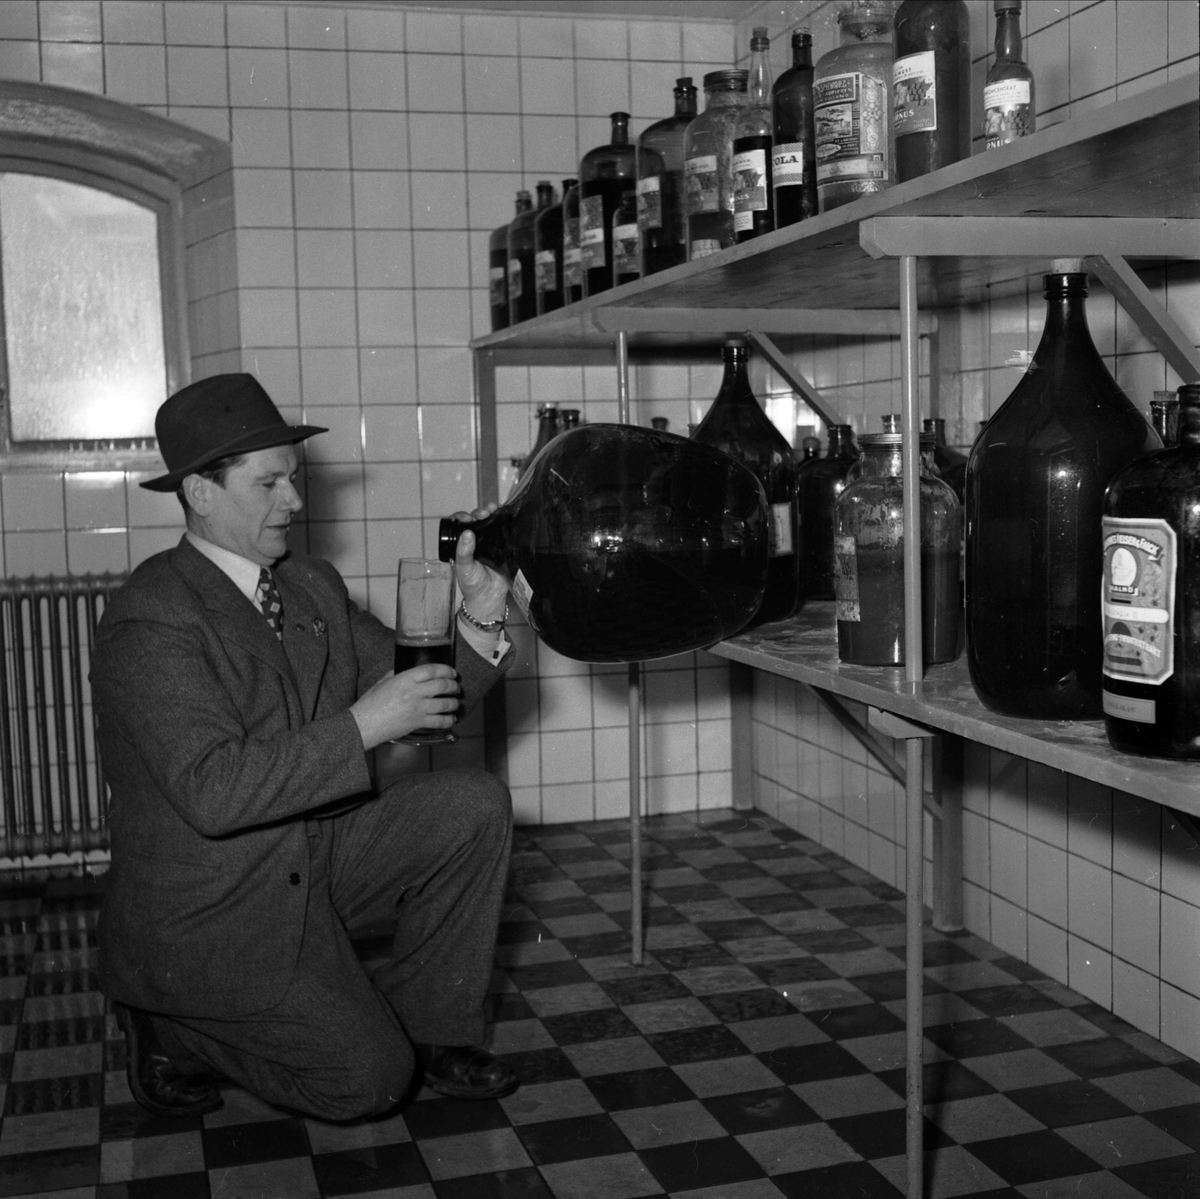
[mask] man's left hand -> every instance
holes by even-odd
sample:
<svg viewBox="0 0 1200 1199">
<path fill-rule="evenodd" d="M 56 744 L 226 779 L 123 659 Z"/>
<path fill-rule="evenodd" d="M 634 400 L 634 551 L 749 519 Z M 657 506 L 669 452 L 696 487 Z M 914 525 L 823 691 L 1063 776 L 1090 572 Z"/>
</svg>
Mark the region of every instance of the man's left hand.
<svg viewBox="0 0 1200 1199">
<path fill-rule="evenodd" d="M 499 571 L 475 559 L 475 534 L 468 529 L 461 534 L 456 547 L 455 566 L 458 585 L 467 610 L 480 624 L 504 619 L 509 582 Z M 491 504 L 470 512 L 456 512 L 452 518 L 460 522 L 480 520 L 496 510 L 497 505 Z"/>
</svg>

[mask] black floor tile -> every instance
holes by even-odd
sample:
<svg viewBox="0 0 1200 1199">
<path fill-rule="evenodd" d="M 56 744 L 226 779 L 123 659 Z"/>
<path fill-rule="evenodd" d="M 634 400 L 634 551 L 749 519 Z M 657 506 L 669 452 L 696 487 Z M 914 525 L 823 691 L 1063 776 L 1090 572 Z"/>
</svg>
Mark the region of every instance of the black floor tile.
<svg viewBox="0 0 1200 1199">
<path fill-rule="evenodd" d="M 904 999 L 906 995 L 906 972 L 901 969 L 869 975 L 856 975 L 853 979 L 854 986 L 872 999 L 879 1003 Z M 931 978 L 925 978 L 924 983 L 924 991 L 926 995 L 941 994 L 946 992 L 946 988 Z"/>
<path fill-rule="evenodd" d="M 97 1144 L 35 1152 L 0 1155 L 0 1196 L 9 1199 L 24 1199 L 29 1189 L 28 1184 L 31 1179 L 37 1179 L 36 1191 L 62 1191 L 93 1186 L 100 1180 L 100 1148 Z"/>
<path fill-rule="evenodd" d="M 691 996 L 690 990 L 671 973 L 649 973 L 621 979 L 601 980 L 600 986 L 616 1004 L 623 1006 Z"/>
<path fill-rule="evenodd" d="M 1111 1172 L 1150 1199 L 1192 1199 L 1200 1194 L 1200 1153 L 1118 1167 Z"/>
<path fill-rule="evenodd" d="M 1157 1062 L 1125 1042 L 1115 1037 L 1106 1037 L 1098 1039 L 1045 1047 L 1044 1051 L 1056 1060 L 1086 1078 L 1100 1077 L 1154 1067 Z"/>
<path fill-rule="evenodd" d="M 837 1043 L 829 1042 L 806 1046 L 787 1046 L 757 1054 L 758 1060 L 776 1074 L 783 1083 L 790 1085 L 798 1083 L 845 1077 L 868 1073 L 867 1067 Z"/>
<path fill-rule="evenodd" d="M 872 948 L 874 943 L 857 932 L 849 928 L 843 929 L 823 930 L 791 934 L 790 939 L 798 946 L 813 954 L 845 953 Z"/>
<path fill-rule="evenodd" d="M 1191 1148 L 1200 1151 L 1200 1103 L 1196 1103 L 1141 1113 L 1148 1121 Z"/>
<path fill-rule="evenodd" d="M 701 966 L 717 965 L 722 966 L 733 964 L 735 960 L 727 950 L 714 943 L 683 946 L 665 949 L 654 949 L 653 956 L 664 969 L 675 971 Z"/>
<path fill-rule="evenodd" d="M 208 1128 L 202 1133 L 206 1165 L 210 1170 L 307 1156 L 310 1150 L 303 1121 L 297 1118 L 289 1118 Z"/>
<path fill-rule="evenodd" d="M 840 977 L 833 969 L 815 957 L 798 957 L 747 963 L 749 969 L 771 988 L 786 984 L 828 980 Z"/>
<path fill-rule="evenodd" d="M 926 1026 L 925 1035 L 933 1044 L 960 1059 L 967 1059 L 978 1056 L 999 1053 L 1014 1052 L 1031 1048 L 1031 1043 L 1001 1021 L 990 1019 L 963 1020 L 941 1025 Z"/>
<path fill-rule="evenodd" d="M 488 1019 L 493 1023 L 534 1018 L 534 1012 L 524 996 L 517 992 L 492 993 L 488 1001 Z"/>
<path fill-rule="evenodd" d="M 835 1040 L 843 1040 L 866 1036 L 875 1036 L 899 1031 L 904 1028 L 904 1021 L 880 1004 L 869 1003 L 807 1012 L 807 1017 L 826 1035 Z"/>
<path fill-rule="evenodd" d="M 494 1100 L 469 1100 L 442 1097 L 410 1103 L 404 1110 L 404 1118 L 410 1132 L 415 1139 L 432 1138 L 505 1128 L 509 1125 L 509 1120 L 498 1102 Z"/>
<path fill-rule="evenodd" d="M 766 1090 L 750 1091 L 703 1099 L 704 1106 L 732 1136 L 772 1129 L 791 1127 L 819 1121 L 818 1115 L 785 1086 Z"/>
<path fill-rule="evenodd" d="M 763 1171 L 753 1157 L 732 1137 L 695 1140 L 681 1144 L 642 1149 L 640 1156 L 665 1191 L 670 1192 L 726 1185 L 763 1176 Z"/>
<path fill-rule="evenodd" d="M 715 942 L 727 942 L 736 940 L 776 935 L 776 929 L 757 918 L 748 917 L 741 919 L 697 922 L 697 927 Z"/>
<path fill-rule="evenodd" d="M 1006 1017 L 1056 1009 L 1059 1004 L 1037 988 L 1022 984 L 971 989 L 960 992 L 961 997 L 967 1002 L 986 1014 L 995 1017 Z"/>
<path fill-rule="evenodd" d="M 767 915 L 813 909 L 817 905 L 792 891 L 781 893 L 772 893 L 739 897 L 739 902 L 750 911 L 760 915 Z"/>
<path fill-rule="evenodd" d="M 520 1168 L 439 1181 L 433 1185 L 438 1199 L 553 1199 L 553 1195 L 536 1167 Z"/>
<path fill-rule="evenodd" d="M 1009 1099 L 1048 1127 L 1055 1128 L 1119 1118 L 1132 1114 L 1127 1106 L 1099 1087 L 1085 1080 L 1077 1080 L 1006 1091 Z"/>
<path fill-rule="evenodd" d="M 100 1138 L 102 1142 L 202 1131 L 203 1119 L 199 1116 L 187 1118 L 161 1117 L 151 1114 L 134 1102 L 118 1104 L 106 1104 L 100 1110 Z"/>
<path fill-rule="evenodd" d="M 638 1035 L 639 1030 L 625 1014 L 615 1007 L 543 1017 L 542 1024 L 559 1045 L 569 1045 Z"/>
<path fill-rule="evenodd" d="M 629 931 L 622 929 L 608 931 L 577 937 L 562 937 L 562 943 L 575 958 L 581 959 L 606 956 L 628 955 L 631 947 L 631 936 Z"/>
<path fill-rule="evenodd" d="M 505 972 L 521 992 L 589 981 L 591 977 L 577 961 L 569 960 L 508 967 Z"/>
<path fill-rule="evenodd" d="M 975 955 L 965 948 L 948 939 L 938 939 L 926 942 L 923 947 L 923 964 L 926 969 L 933 967 L 976 961 Z M 889 948 L 902 961 L 906 961 L 906 946 L 902 943 Z"/>
<path fill-rule="evenodd" d="M 95 1189 L 96 1199 L 210 1199 L 209 1177 L 205 1171 L 131 1180 L 127 1182 L 103 1184 Z"/>
<path fill-rule="evenodd" d="M 517 1132 L 532 1160 L 537 1164 L 542 1165 L 630 1152 L 631 1146 L 620 1129 L 606 1113 L 520 1125 Z"/>
<path fill-rule="evenodd" d="M 835 1118 L 828 1121 L 829 1126 L 861 1156 L 868 1160 L 904 1155 L 906 1147 L 906 1111 L 902 1107 L 885 1111 Z M 953 1140 L 928 1118 L 923 1123 L 923 1144 L 927 1150 L 954 1144 Z"/>
<path fill-rule="evenodd" d="M 647 1034 L 646 1040 L 668 1065 L 674 1065 L 741 1056 L 746 1053 L 746 1045 L 722 1025 L 711 1025 L 698 1028 Z"/>
<path fill-rule="evenodd" d="M 866 1161 L 862 1161 L 774 1176 L 771 1180 L 787 1199 L 903 1199 L 903 1193 Z"/>
<path fill-rule="evenodd" d="M 1096 1172 L 1096 1162 L 1050 1129 L 970 1143 L 970 1152 L 1010 1185 L 1017 1186 Z"/>
<path fill-rule="evenodd" d="M 956 1060 L 924 1064 L 923 1073 L 924 1098 L 927 1104 L 974 1097 L 995 1092 L 995 1088 Z M 905 1071 L 901 1068 L 879 1072 L 878 1077 L 901 1096 L 906 1094 Z"/>
<path fill-rule="evenodd" d="M 617 1072 L 589 1077 L 586 1081 L 588 1088 L 606 1111 L 618 1111 L 687 1101 L 694 1098 L 692 1092 L 672 1069 L 664 1066 L 632 1071 Z"/>
<path fill-rule="evenodd" d="M 578 1077 L 578 1072 L 574 1065 L 561 1048 L 550 1047 L 540 1049 L 515 1052 L 501 1055 L 513 1068 L 524 1084 L 533 1085 L 541 1083 L 566 1080 Z"/>
<path fill-rule="evenodd" d="M 5 1117 L 97 1107 L 101 1104 L 103 1092 L 103 1074 L 89 1074 L 27 1081 L 9 1082 L 3 1112 Z"/>
<path fill-rule="evenodd" d="M 768 1017 L 794 1014 L 796 1010 L 779 992 L 769 988 L 763 988 L 758 990 L 719 993 L 702 996 L 701 1001 L 724 1022 L 731 1023 Z"/>
<path fill-rule="evenodd" d="M 893 924 L 902 924 L 906 921 L 904 912 L 887 903 L 880 903 L 830 908 L 828 912 L 850 927 L 875 926 Z"/>
<path fill-rule="evenodd" d="M 427 1182 L 429 1177 L 417 1146 L 409 1141 L 391 1144 L 312 1155 L 312 1165 L 322 1196 L 327 1197 L 375 1192 Z"/>
</svg>

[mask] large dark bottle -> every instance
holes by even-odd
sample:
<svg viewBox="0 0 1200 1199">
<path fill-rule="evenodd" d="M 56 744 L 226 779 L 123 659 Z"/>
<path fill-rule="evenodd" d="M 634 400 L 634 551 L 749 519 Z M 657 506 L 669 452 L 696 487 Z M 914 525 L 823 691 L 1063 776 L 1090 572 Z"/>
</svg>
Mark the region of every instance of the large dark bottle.
<svg viewBox="0 0 1200 1199">
<path fill-rule="evenodd" d="M 580 240 L 579 189 L 577 181 L 570 189 L 564 189 L 563 206 L 563 283 L 565 303 L 570 304 L 583 298 L 583 273 Z"/>
<path fill-rule="evenodd" d="M 769 40 L 766 27 L 755 27 L 751 40 L 751 62 L 747 87 L 747 102 L 738 115 L 733 134 L 734 224 L 736 239 L 740 243 L 774 230 L 774 188 L 772 172 L 772 148 L 773 122 L 771 108 L 772 79 L 769 61 Z"/>
<path fill-rule="evenodd" d="M 970 156 L 971 140 L 970 36 L 968 10 L 964 0 L 903 0 L 896 12 L 893 33 L 893 120 L 896 160 L 896 182 L 904 182 Z"/>
<path fill-rule="evenodd" d="M 1103 556 L 1099 533 L 1105 489 L 1118 470 L 1161 443 L 1147 421 L 1118 387 L 1095 349 L 1086 320 L 1087 277 L 1077 260 L 1059 260 L 1045 279 L 1047 314 L 1042 338 L 1027 373 L 977 437 L 968 460 L 965 488 L 966 530 L 966 613 L 970 674 L 979 697 L 989 709 L 1006 715 L 1051 720 L 1098 719 L 1101 714 L 1102 619 L 1100 597 Z"/>
<path fill-rule="evenodd" d="M 1020 20 L 1023 0 L 993 0 L 996 17 L 995 59 L 986 76 L 983 94 L 985 149 L 993 149 L 1033 133 L 1036 129 L 1036 83 L 1032 72 L 1023 59 Z"/>
<path fill-rule="evenodd" d="M 636 147 L 629 142 L 628 133 L 629 113 L 615 112 L 611 114 L 611 142 L 586 152 L 580 164 L 580 242 L 582 259 L 584 296 L 593 296 L 613 287 L 612 219 L 624 193 L 637 190 Z"/>
<path fill-rule="evenodd" d="M 1136 754 L 1173 758 L 1200 758 L 1200 383 L 1179 388 L 1181 423 L 1179 444 L 1141 457 L 1115 475 L 1107 491 L 1102 525 L 1104 560 L 1103 589 L 1104 646 L 1102 699 L 1107 736 L 1114 748 Z"/>
<path fill-rule="evenodd" d="M 563 283 L 563 197 L 538 213 L 535 222 L 535 251 L 536 301 L 538 315 L 555 310 L 563 306 L 564 300 Z M 575 185 L 577 181 L 573 179 L 565 179 L 562 184 L 564 197 L 570 187 Z"/>
<path fill-rule="evenodd" d="M 792 33 L 792 66 L 779 77 L 772 89 L 773 132 L 772 165 L 776 229 L 818 215 L 813 97 L 812 35 L 806 28 Z"/>
<path fill-rule="evenodd" d="M 509 327 L 508 267 L 508 257 L 507 240 L 510 221 L 494 229 L 489 238 L 489 299 L 492 332 Z M 532 206 L 530 194 L 522 189 L 516 195 L 516 216 L 521 214 Z"/>
<path fill-rule="evenodd" d="M 1178 444 L 1180 409 L 1180 399 L 1171 391 L 1162 390 L 1154 392 L 1150 405 L 1152 423 L 1164 447 L 1168 448 Z"/>
<path fill-rule="evenodd" d="M 827 456 L 815 458 L 797 471 L 799 515 L 799 550 L 802 594 L 805 599 L 830 600 L 835 598 L 836 561 L 834 540 L 835 506 L 859 457 L 851 425 L 830 425 Z"/>
<path fill-rule="evenodd" d="M 798 523 L 796 468 L 791 446 L 770 420 L 750 388 L 747 373 L 747 350 L 744 341 L 730 338 L 723 346 L 724 375 L 717 397 L 692 436 L 694 440 L 728 453 L 753 471 L 763 486 L 770 516 L 770 559 L 766 592 L 754 624 L 784 620 L 795 612 L 800 595 L 800 573 L 796 531 Z"/>
<path fill-rule="evenodd" d="M 949 447 L 946 442 L 945 419 L 938 417 L 924 419 L 923 430 L 934 435 L 933 459 L 939 476 L 950 485 L 960 503 L 962 502 L 967 456 Z"/>
<path fill-rule="evenodd" d="M 736 244 L 733 213 L 733 132 L 740 109 L 745 104 L 748 73 L 745 69 L 725 69 L 706 73 L 703 82 L 706 100 L 705 109 L 691 121 L 685 132 L 685 215 L 689 261 L 705 257 Z"/>
<path fill-rule="evenodd" d="M 649 126 L 639 137 L 637 149 L 637 206 L 642 276 L 649 275 L 686 261 L 686 228 L 683 201 L 684 133 L 697 111 L 697 93 L 690 77 L 677 78 L 674 90 L 675 110 L 673 115 Z"/>
<path fill-rule="evenodd" d="M 753 472 L 723 453 L 685 438 L 632 425 L 588 424 L 560 435 L 534 460 L 510 500 L 493 514 L 471 525 L 444 518 L 439 531 L 439 557 L 451 561 L 459 534 L 468 526 L 476 532 L 478 557 L 502 571 L 509 579 L 514 599 L 539 637 L 555 652 L 585 662 L 647 661 L 712 645 L 744 628 L 760 606 L 766 586 L 768 519 L 762 488 Z"/>
<path fill-rule="evenodd" d="M 553 186 L 547 181 L 539 181 L 536 186 L 537 194 L 537 207 L 519 212 L 507 229 L 509 317 L 511 326 L 537 315 L 535 227 L 537 214 L 548 208 L 553 201 Z"/>
</svg>

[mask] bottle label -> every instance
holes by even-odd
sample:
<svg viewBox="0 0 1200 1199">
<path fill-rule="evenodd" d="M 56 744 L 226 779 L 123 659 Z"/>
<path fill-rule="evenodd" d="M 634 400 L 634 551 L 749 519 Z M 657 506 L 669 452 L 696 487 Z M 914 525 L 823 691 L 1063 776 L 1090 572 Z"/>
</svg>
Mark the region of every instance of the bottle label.
<svg viewBox="0 0 1200 1199">
<path fill-rule="evenodd" d="M 1105 714 L 1117 718 L 1140 723 L 1156 724 L 1156 700 L 1115 695 L 1105 690 L 1102 694 L 1102 707 Z"/>
<path fill-rule="evenodd" d="M 691 242 L 690 251 L 690 260 L 695 260 L 719 253 L 722 247 L 719 239 L 696 239 Z"/>
<path fill-rule="evenodd" d="M 535 258 L 535 284 L 537 293 L 554 293 L 557 289 L 557 274 L 554 250 L 543 250 L 537 252 Z"/>
<path fill-rule="evenodd" d="M 893 65 L 893 111 L 895 137 L 923 131 L 935 131 L 937 127 L 937 102 L 935 82 L 935 51 L 929 50 L 898 58 Z"/>
<path fill-rule="evenodd" d="M 519 258 L 509 258 L 508 263 L 508 295 L 510 300 L 518 299 L 523 293 L 523 274 Z"/>
<path fill-rule="evenodd" d="M 716 155 L 703 155 L 687 159 L 684 168 L 684 179 L 686 210 L 689 215 L 720 211 L 720 194 L 718 176 L 718 161 Z"/>
<path fill-rule="evenodd" d="M 1104 558 L 1103 587 L 1104 656 L 1103 672 L 1106 677 L 1157 686 L 1173 675 L 1175 578 L 1177 558 L 1176 533 L 1165 520 L 1152 518 L 1124 518 L 1105 516 L 1102 523 Z"/>
<path fill-rule="evenodd" d="M 490 303 L 492 307 L 500 307 L 506 305 L 507 301 L 506 280 L 506 269 L 502 266 L 490 267 L 489 278 L 489 291 Z"/>
<path fill-rule="evenodd" d="M 582 198 L 580 204 L 580 241 L 582 269 L 586 270 L 606 267 L 607 262 L 604 232 L 603 196 L 598 195 Z"/>
<path fill-rule="evenodd" d="M 857 622 L 861 620 L 859 599 L 858 576 L 854 536 L 836 535 L 834 539 L 835 561 L 834 580 L 836 605 L 835 612 L 836 621 Z"/>
<path fill-rule="evenodd" d="M 581 252 L 579 241 L 579 219 L 577 217 L 564 220 L 563 265 L 563 288 L 570 287 L 581 288 L 583 283 Z"/>
<path fill-rule="evenodd" d="M 804 183 L 804 143 L 778 143 L 773 147 L 772 160 L 772 178 L 775 188 L 800 185 Z"/>
<path fill-rule="evenodd" d="M 662 194 L 661 177 L 657 175 L 638 180 L 636 189 L 637 203 L 637 224 L 642 229 L 662 229 Z"/>
<path fill-rule="evenodd" d="M 769 531 L 769 557 L 780 557 L 794 554 L 793 517 L 793 505 L 788 502 L 771 504 L 771 525 Z"/>
<path fill-rule="evenodd" d="M 533 597 L 533 590 L 523 572 L 518 569 L 510 589 L 511 595 L 525 618 L 536 630 L 536 626 L 530 618 L 530 607 Z"/>
<path fill-rule="evenodd" d="M 767 151 L 762 148 L 757 148 L 733 154 L 732 165 L 734 180 L 734 227 L 737 232 L 753 230 L 753 214 L 768 209 L 768 174 Z"/>
<path fill-rule="evenodd" d="M 986 149 L 995 148 L 1025 136 L 1033 131 L 1031 83 L 1027 80 L 1001 80 L 985 86 L 984 95 Z"/>
<path fill-rule="evenodd" d="M 638 251 L 639 247 L 638 224 L 630 224 L 614 225 L 613 235 L 614 274 L 640 274 Z"/>
<path fill-rule="evenodd" d="M 818 184 L 847 180 L 875 180 L 886 183 L 889 174 L 887 92 L 886 83 L 871 76 L 856 72 L 827 77 L 814 83 L 815 136 Z"/>
</svg>

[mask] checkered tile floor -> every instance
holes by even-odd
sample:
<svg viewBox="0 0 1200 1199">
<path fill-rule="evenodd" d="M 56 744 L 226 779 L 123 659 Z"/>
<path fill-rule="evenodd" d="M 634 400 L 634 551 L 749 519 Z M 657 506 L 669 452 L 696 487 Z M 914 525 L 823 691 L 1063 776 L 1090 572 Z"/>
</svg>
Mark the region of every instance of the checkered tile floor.
<svg viewBox="0 0 1200 1199">
<path fill-rule="evenodd" d="M 96 987 L 94 921 L 103 879 L 0 884 L 0 1061 L 6 1081 L 0 1139 L 0 1195 L 64 1199 L 290 1199 L 350 1195 L 376 1199 L 626 1199 L 645 1195 L 686 1199 L 879 1199 L 904 1193 L 903 899 L 897 891 L 761 814 L 721 812 L 651 821 L 646 829 L 648 962 L 637 969 L 628 962 L 627 836 L 616 822 L 519 830 L 495 982 L 493 1048 L 518 1065 L 526 1084 L 502 1102 L 465 1103 L 422 1092 L 389 1119 L 337 1127 L 287 1116 L 231 1089 L 222 1112 L 194 1121 L 155 1120 L 132 1103 L 124 1077 L 124 1042 Z M 1193 1199 L 1200 1194 L 1200 1067 L 975 937 L 928 933 L 926 949 L 927 1195 L 987 1199 Z M 366 935 L 359 944 L 366 959 L 379 952 L 384 938 Z"/>
</svg>

